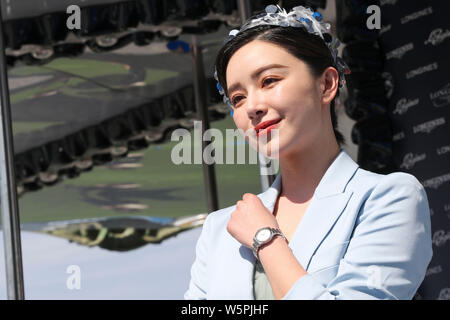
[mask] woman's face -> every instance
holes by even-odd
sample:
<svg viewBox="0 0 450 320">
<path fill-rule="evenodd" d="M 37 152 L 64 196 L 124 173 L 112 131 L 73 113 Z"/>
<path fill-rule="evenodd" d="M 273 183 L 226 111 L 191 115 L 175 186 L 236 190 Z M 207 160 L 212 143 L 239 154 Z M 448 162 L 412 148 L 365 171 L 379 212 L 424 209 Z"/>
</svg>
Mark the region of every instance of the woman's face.
<svg viewBox="0 0 450 320">
<path fill-rule="evenodd" d="M 269 155 L 277 151 L 277 157 L 282 157 L 293 152 L 297 152 L 316 142 L 325 126 L 331 124 L 329 110 L 323 104 L 332 100 L 324 99 L 322 92 L 324 87 L 321 78 L 315 79 L 309 70 L 306 64 L 277 45 L 262 40 L 254 40 L 245 45 L 235 52 L 229 61 L 226 72 L 228 95 L 234 106 L 233 118 L 238 129 L 242 129 L 251 145 L 255 147 L 254 140 L 258 141 L 260 150 L 266 140 Z M 248 139 L 248 133 L 255 133 L 254 128 L 264 121 L 281 119 L 273 129 L 278 129 L 278 147 L 275 143 L 276 131 L 265 135 Z M 328 118 L 329 124 L 325 123 Z"/>
</svg>

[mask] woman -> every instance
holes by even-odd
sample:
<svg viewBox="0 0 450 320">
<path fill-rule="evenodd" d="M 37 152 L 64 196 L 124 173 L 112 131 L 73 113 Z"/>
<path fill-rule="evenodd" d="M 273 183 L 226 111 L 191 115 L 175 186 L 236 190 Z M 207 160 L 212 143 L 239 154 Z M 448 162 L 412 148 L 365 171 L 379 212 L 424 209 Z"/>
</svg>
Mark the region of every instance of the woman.
<svg viewBox="0 0 450 320">
<path fill-rule="evenodd" d="M 337 130 L 334 102 L 348 67 L 337 57 L 336 40 L 326 33 L 320 16 L 303 7 L 296 7 L 288 14 L 278 7 L 275 11 L 271 5 L 263 14 L 249 20 L 240 31 L 232 31 L 227 42 L 219 52 L 216 61 L 218 88 L 233 110 L 233 118 L 238 129 L 248 132 L 272 124 L 271 128 L 278 131 L 277 151 L 281 172 L 268 190 L 258 195 L 247 193 L 233 206 L 216 211 L 208 215 L 196 247 L 196 259 L 192 267 L 189 288 L 185 294 L 185 299 L 412 299 L 423 279 L 432 255 L 432 248 L 429 211 L 426 193 L 416 178 L 410 174 L 399 172 L 383 175 L 360 169 L 342 147 L 343 137 Z M 269 150 L 272 143 L 270 136 L 267 142 Z M 300 28 L 292 19 L 302 22 Z"/>
</svg>

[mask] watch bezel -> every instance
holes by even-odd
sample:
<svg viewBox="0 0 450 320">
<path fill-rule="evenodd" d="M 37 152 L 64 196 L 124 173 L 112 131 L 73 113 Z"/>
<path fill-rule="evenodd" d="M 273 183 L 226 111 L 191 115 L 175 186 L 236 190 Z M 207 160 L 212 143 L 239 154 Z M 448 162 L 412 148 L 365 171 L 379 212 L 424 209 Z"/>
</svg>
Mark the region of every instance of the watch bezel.
<svg viewBox="0 0 450 320">
<path fill-rule="evenodd" d="M 271 228 L 269 227 L 265 227 L 260 229 L 256 232 L 254 239 L 255 240 L 260 244 L 263 244 L 269 241 L 273 236 L 273 232 Z M 259 239 L 260 235 L 264 232 L 268 231 L 267 236 L 265 239 Z"/>
<path fill-rule="evenodd" d="M 261 246 L 272 241 L 273 240 L 275 236 L 279 235 L 287 241 L 286 237 L 283 234 L 280 229 L 268 227 L 266 227 L 259 229 L 255 234 L 255 235 L 253 239 L 253 253 L 256 259 L 259 259 L 258 251 Z M 257 236 L 258 234 L 266 229 L 269 230 L 270 234 L 267 240 L 263 241 L 258 241 Z"/>
</svg>

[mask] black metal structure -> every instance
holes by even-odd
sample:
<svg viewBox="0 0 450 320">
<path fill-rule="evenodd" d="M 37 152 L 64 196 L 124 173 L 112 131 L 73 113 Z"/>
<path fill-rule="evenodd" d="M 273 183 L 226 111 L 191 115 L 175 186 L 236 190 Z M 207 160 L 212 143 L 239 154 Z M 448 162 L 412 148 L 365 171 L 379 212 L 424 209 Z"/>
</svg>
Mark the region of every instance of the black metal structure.
<svg viewBox="0 0 450 320">
<path fill-rule="evenodd" d="M 0 60 L 1 112 L 0 133 L 1 137 L 0 160 L 0 193 L 1 209 L 2 227 L 3 231 L 6 262 L 7 292 L 9 299 L 20 300 L 24 300 L 24 287 L 21 246 L 20 233 L 20 224 L 15 176 L 13 135 L 12 130 L 11 111 L 6 63 L 3 37 L 0 37 Z M 3 33 L 3 27 L 0 8 L 0 35 Z"/>
</svg>

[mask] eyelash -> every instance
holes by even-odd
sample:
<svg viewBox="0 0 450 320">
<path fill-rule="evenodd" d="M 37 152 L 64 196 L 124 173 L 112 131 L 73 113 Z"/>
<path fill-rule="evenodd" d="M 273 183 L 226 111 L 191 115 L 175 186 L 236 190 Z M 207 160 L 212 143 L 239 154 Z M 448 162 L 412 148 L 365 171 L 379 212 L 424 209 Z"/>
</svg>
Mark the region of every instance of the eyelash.
<svg viewBox="0 0 450 320">
<path fill-rule="evenodd" d="M 279 79 L 268 77 L 270 78 L 266 78 L 263 80 L 263 84 L 266 83 L 266 80 L 275 80 L 276 83 Z M 232 103 L 234 107 L 236 104 L 236 98 L 241 97 L 243 96 L 238 96 L 240 95 L 236 96 L 232 99 Z"/>
</svg>

